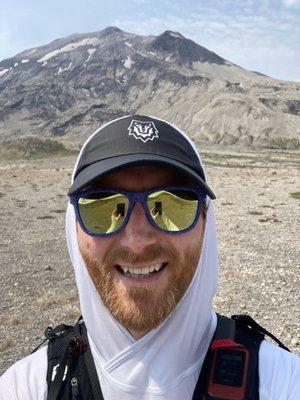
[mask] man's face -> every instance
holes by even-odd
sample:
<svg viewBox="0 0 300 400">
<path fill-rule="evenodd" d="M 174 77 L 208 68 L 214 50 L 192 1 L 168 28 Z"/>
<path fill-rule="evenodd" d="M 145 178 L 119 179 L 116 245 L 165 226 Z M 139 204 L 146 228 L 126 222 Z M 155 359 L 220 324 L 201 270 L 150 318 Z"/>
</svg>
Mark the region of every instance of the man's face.
<svg viewBox="0 0 300 400">
<path fill-rule="evenodd" d="M 201 250 L 205 221 L 205 214 L 201 212 L 201 217 L 195 227 L 189 232 L 174 235 L 158 231 L 150 224 L 140 203 L 136 203 L 128 223 L 119 233 L 107 238 L 97 238 L 87 235 L 77 223 L 77 233 L 79 248 L 87 267 L 89 273 L 104 303 L 113 315 L 136 339 L 141 337 L 146 333 L 157 326 L 173 311 L 185 292 L 191 281 L 196 269 Z M 153 166 L 136 166 L 126 167 L 115 172 L 110 173 L 97 182 L 96 188 L 112 188 L 129 191 L 138 192 L 145 191 L 155 187 L 178 184 L 190 184 L 186 179 L 173 172 L 168 167 Z M 126 275 L 121 271 L 120 266 L 132 269 L 150 267 L 162 268 L 144 277 L 134 277 Z"/>
</svg>

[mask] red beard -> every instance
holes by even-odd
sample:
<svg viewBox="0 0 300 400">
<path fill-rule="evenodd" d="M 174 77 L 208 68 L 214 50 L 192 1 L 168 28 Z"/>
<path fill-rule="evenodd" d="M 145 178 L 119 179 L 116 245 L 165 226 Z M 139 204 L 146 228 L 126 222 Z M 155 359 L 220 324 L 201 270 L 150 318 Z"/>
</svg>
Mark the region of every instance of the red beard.
<svg viewBox="0 0 300 400">
<path fill-rule="evenodd" d="M 197 265 L 201 249 L 199 245 L 194 248 L 188 248 L 185 252 L 182 259 L 174 248 L 168 247 L 168 248 L 157 245 L 149 247 L 144 255 L 137 255 L 124 248 L 117 248 L 109 252 L 101 265 L 98 260 L 82 249 L 80 250 L 90 276 L 95 286 L 99 293 L 104 304 L 109 310 L 115 319 L 121 324 L 130 332 L 141 332 L 141 336 L 161 324 L 172 311 L 174 310 L 186 291 L 194 275 Z M 158 273 L 165 273 L 163 283 L 159 276 L 157 285 L 150 285 L 136 286 L 128 288 L 121 284 L 116 267 L 116 263 L 123 264 L 138 265 L 142 263 L 152 264 L 159 259 L 164 260 L 168 263 L 165 268 L 169 269 Z"/>
</svg>

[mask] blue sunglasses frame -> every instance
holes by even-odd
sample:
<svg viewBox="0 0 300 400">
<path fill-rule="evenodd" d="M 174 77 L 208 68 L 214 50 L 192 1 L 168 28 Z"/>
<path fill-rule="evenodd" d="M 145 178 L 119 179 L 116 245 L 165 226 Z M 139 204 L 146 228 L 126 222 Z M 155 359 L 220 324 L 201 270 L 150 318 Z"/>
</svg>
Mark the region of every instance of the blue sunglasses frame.
<svg viewBox="0 0 300 400">
<path fill-rule="evenodd" d="M 83 231 L 90 236 L 104 238 L 109 237 L 117 234 L 125 227 L 129 220 L 135 204 L 139 202 L 142 204 L 143 209 L 150 224 L 160 232 L 171 234 L 180 234 L 185 233 L 193 229 L 198 222 L 201 210 L 206 201 L 206 195 L 201 188 L 193 186 L 172 185 L 174 186 L 169 186 L 157 187 L 147 191 L 139 192 L 133 192 L 120 190 L 112 188 L 98 189 L 89 189 L 81 191 L 70 196 L 70 202 L 73 206 L 75 211 L 76 217 Z M 171 231 L 160 228 L 155 222 L 155 221 L 151 215 L 147 203 L 148 196 L 158 191 L 162 191 L 162 190 L 166 191 L 173 190 L 185 190 L 196 194 L 198 201 L 195 217 L 191 225 L 183 230 L 175 231 Z M 79 209 L 78 202 L 80 197 L 91 194 L 103 193 L 107 192 L 125 195 L 129 201 L 128 210 L 122 224 L 113 232 L 101 234 L 92 232 L 87 229 L 82 220 Z"/>
</svg>

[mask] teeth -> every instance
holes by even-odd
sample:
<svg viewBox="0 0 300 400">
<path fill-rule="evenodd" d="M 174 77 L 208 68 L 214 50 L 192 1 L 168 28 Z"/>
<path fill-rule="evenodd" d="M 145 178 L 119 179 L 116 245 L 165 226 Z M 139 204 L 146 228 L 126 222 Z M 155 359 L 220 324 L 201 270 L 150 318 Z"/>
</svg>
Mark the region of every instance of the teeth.
<svg viewBox="0 0 300 400">
<path fill-rule="evenodd" d="M 134 276 L 143 275 L 147 275 L 155 271 L 159 271 L 163 266 L 163 263 L 158 263 L 160 264 L 157 264 L 142 268 L 130 268 L 124 267 L 120 265 L 119 266 L 125 274 L 136 275 Z"/>
</svg>

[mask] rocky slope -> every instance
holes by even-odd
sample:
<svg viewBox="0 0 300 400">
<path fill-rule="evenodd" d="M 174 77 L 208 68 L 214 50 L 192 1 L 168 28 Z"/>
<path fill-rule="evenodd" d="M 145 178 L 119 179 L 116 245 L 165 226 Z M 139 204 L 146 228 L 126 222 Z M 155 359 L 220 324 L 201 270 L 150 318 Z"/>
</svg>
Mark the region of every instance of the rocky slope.
<svg viewBox="0 0 300 400">
<path fill-rule="evenodd" d="M 113 26 L 99 32 L 84 34 L 75 34 L 38 48 L 27 50 L 13 57 L 0 62 L 0 139 L 7 139 L 30 135 L 53 136 L 73 144 L 79 143 L 102 123 L 115 117 L 130 113 L 147 113 L 170 120 L 186 131 L 199 142 L 204 141 L 213 143 L 284 148 L 300 148 L 300 83 L 287 82 L 274 79 L 243 69 L 175 32 L 167 31 L 158 36 L 140 36 L 124 32 Z"/>
</svg>

